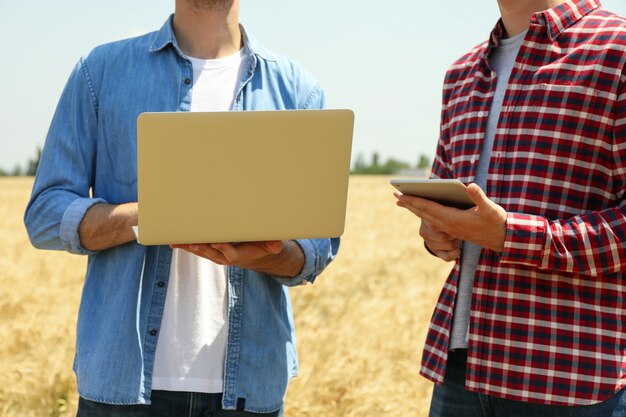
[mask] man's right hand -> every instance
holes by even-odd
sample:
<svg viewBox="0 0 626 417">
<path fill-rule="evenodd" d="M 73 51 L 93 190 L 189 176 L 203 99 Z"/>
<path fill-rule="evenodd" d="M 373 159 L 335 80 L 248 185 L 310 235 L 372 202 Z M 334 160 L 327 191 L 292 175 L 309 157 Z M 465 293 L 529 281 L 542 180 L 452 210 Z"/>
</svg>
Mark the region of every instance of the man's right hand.
<svg viewBox="0 0 626 417">
<path fill-rule="evenodd" d="M 422 219 L 419 234 L 424 240 L 426 246 L 429 251 L 446 262 L 455 261 L 460 255 L 462 241 L 451 236 L 446 233 L 434 229 L 434 227 Z"/>
<path fill-rule="evenodd" d="M 138 204 L 134 202 L 117 205 L 113 205 L 102 203 L 95 204 L 87 210 L 79 226 L 78 232 L 82 246 L 86 249 L 92 251 L 104 250 L 136 240 L 132 227 L 138 225 Z"/>
</svg>

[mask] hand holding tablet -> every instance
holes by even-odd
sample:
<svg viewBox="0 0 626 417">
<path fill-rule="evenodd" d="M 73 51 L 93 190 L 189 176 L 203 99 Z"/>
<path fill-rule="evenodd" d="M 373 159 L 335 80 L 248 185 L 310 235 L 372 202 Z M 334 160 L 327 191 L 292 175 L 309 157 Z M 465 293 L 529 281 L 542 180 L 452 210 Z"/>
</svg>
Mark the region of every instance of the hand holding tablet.
<svg viewBox="0 0 626 417">
<path fill-rule="evenodd" d="M 403 194 L 416 196 L 422 198 L 434 201 L 440 204 L 461 209 L 468 209 L 475 206 L 471 199 L 467 196 L 466 186 L 458 180 L 454 179 L 391 179 L 389 183 Z"/>
</svg>

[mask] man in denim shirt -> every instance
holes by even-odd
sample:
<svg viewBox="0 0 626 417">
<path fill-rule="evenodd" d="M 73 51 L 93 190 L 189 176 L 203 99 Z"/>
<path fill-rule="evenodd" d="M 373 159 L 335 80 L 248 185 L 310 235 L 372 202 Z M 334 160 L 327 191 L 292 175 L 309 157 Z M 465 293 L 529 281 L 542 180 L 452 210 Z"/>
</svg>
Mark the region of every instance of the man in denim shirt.
<svg viewBox="0 0 626 417">
<path fill-rule="evenodd" d="M 298 373 L 294 328 L 287 286 L 313 282 L 338 252 L 339 239 L 317 239 L 252 243 L 145 247 L 136 243 L 130 226 L 137 225 L 136 117 L 144 111 L 179 111 L 323 109 L 324 95 L 317 81 L 308 72 L 290 60 L 270 53 L 238 24 L 239 0 L 177 0 L 175 13 L 158 32 L 97 47 L 79 61 L 67 83 L 49 131 L 24 221 L 32 242 L 37 248 L 63 250 L 89 256 L 78 321 L 74 370 L 78 378 L 79 416 L 122 415 L 186 415 L 209 412 L 213 415 L 281 415 L 288 379 Z"/>
</svg>

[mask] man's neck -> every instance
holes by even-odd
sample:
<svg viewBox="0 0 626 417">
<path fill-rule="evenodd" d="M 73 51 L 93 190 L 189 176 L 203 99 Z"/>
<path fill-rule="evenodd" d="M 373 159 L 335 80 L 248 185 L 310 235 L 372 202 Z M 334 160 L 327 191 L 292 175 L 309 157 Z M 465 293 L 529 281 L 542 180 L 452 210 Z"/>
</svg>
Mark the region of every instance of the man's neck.
<svg viewBox="0 0 626 417">
<path fill-rule="evenodd" d="M 184 54 L 195 58 L 206 59 L 215 59 L 234 54 L 242 48 L 243 40 L 239 25 L 239 1 L 234 1 L 232 6 L 226 10 L 203 10 L 192 7 L 186 0 L 176 2 L 173 26 L 178 44 Z"/>
<path fill-rule="evenodd" d="M 541 11 L 555 7 L 567 0 L 498 0 L 498 3 L 505 28 L 508 37 L 514 36 L 523 32 L 529 29 L 531 16 L 535 13 Z"/>
</svg>

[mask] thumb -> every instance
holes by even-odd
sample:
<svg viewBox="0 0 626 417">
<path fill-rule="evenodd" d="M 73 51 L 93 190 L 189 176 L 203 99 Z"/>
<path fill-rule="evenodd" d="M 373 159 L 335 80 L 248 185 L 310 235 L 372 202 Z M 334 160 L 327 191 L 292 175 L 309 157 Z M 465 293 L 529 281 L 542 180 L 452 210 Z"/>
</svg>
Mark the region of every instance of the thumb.
<svg viewBox="0 0 626 417">
<path fill-rule="evenodd" d="M 481 188 L 477 184 L 473 183 L 467 186 L 467 193 L 469 197 L 474 203 L 478 207 L 484 207 L 489 205 L 490 201 L 485 194 Z"/>
</svg>

